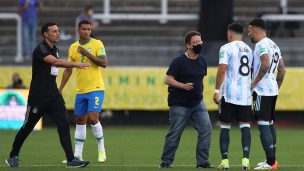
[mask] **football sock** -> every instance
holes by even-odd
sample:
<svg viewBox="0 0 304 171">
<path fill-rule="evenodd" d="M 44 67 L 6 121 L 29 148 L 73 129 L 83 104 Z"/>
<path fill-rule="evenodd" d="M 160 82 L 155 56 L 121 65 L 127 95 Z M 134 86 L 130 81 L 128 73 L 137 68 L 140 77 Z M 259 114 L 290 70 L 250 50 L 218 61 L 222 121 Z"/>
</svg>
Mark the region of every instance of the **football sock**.
<svg viewBox="0 0 304 171">
<path fill-rule="evenodd" d="M 230 140 L 229 133 L 231 126 L 229 125 L 221 125 L 220 128 L 221 126 L 220 133 L 220 149 L 222 157 L 222 159 L 228 159 L 228 149 Z"/>
<path fill-rule="evenodd" d="M 273 149 L 275 155 L 276 153 L 276 129 L 273 123 L 270 124 L 270 129 L 272 134 L 273 140 Z"/>
<path fill-rule="evenodd" d="M 242 137 L 241 139 L 243 152 L 243 158 L 249 158 L 251 143 L 251 139 L 250 124 L 240 124 L 240 126 Z"/>
<path fill-rule="evenodd" d="M 86 138 L 86 125 L 77 125 L 76 123 L 75 138 L 75 149 L 74 156 L 78 157 L 82 157 L 83 148 L 84 142 Z"/>
<path fill-rule="evenodd" d="M 104 149 L 104 143 L 103 130 L 102 126 L 100 122 L 96 123 L 98 124 L 92 125 L 91 125 L 93 133 L 97 141 L 98 145 L 98 151 L 104 151 L 105 147 Z"/>
<path fill-rule="evenodd" d="M 275 161 L 275 158 L 273 148 L 273 140 L 271 132 L 268 121 L 258 121 L 258 127 L 260 131 L 260 137 L 263 148 L 266 154 L 267 162 L 269 165 L 273 165 Z"/>
</svg>

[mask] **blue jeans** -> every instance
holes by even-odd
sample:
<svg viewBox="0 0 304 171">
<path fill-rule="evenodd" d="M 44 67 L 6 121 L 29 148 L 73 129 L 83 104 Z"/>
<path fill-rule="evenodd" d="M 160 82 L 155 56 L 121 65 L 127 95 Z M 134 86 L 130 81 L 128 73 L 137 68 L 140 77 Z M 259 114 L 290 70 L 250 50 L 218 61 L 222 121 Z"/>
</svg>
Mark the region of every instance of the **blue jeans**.
<svg viewBox="0 0 304 171">
<path fill-rule="evenodd" d="M 22 31 L 23 49 L 24 55 L 28 57 L 29 55 L 30 57 L 36 45 L 36 33 L 37 21 L 35 20 L 22 20 Z"/>
<path fill-rule="evenodd" d="M 170 124 L 168 132 L 166 136 L 164 146 L 163 153 L 161 158 L 162 162 L 171 165 L 174 159 L 175 153 L 178 147 L 182 133 L 187 124 L 187 121 L 190 119 L 194 128 L 198 131 L 198 137 L 196 149 L 196 159 L 197 165 L 204 164 L 208 161 L 210 144 L 211 140 L 211 133 L 212 127 L 210 121 L 209 115 L 205 105 L 202 100 L 202 102 L 195 106 L 191 108 L 187 108 L 179 106 L 171 106 L 169 112 L 169 124 Z"/>
</svg>

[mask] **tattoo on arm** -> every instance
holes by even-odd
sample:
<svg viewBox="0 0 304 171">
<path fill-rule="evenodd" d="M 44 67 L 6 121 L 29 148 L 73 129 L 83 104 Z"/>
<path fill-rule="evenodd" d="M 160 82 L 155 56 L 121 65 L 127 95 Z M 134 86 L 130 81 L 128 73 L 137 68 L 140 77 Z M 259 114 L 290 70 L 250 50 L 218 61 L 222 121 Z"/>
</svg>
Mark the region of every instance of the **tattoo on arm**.
<svg viewBox="0 0 304 171">
<path fill-rule="evenodd" d="M 278 88 L 280 88 L 283 82 L 285 75 L 286 72 L 283 60 L 281 59 L 279 62 L 278 69 L 277 69 L 278 71 L 276 80 L 277 82 Z"/>
<path fill-rule="evenodd" d="M 259 70 L 258 74 L 255 80 L 253 80 L 257 83 L 265 76 L 268 71 L 270 67 L 270 66 L 271 65 L 262 63 Z"/>
<path fill-rule="evenodd" d="M 278 88 L 280 88 L 284 79 L 284 77 L 285 75 L 279 72 L 278 72 L 276 80 L 277 82 Z"/>
</svg>

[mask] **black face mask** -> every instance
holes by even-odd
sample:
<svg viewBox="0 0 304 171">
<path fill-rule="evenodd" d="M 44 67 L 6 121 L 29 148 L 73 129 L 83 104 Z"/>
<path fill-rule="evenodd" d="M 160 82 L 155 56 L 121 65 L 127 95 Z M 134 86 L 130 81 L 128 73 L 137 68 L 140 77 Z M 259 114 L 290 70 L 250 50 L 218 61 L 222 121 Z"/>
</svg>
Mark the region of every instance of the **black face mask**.
<svg viewBox="0 0 304 171">
<path fill-rule="evenodd" d="M 202 44 L 197 44 L 199 45 L 193 45 L 193 48 L 192 49 L 195 54 L 200 54 L 200 53 L 202 49 Z"/>
</svg>

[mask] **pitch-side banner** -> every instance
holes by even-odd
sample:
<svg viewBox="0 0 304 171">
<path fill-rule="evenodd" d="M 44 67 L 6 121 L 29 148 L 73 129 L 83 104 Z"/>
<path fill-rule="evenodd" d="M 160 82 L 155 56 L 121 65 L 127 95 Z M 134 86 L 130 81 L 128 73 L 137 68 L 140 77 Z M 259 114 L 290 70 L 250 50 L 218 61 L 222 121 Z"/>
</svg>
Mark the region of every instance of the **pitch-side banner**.
<svg viewBox="0 0 304 171">
<path fill-rule="evenodd" d="M 167 101 L 167 85 L 164 84 L 164 79 L 167 68 L 165 67 L 109 67 L 101 71 L 103 75 L 106 87 L 103 109 L 122 110 L 168 110 Z M 304 68 L 287 68 L 286 76 L 283 84 L 280 90 L 280 94 L 278 98 L 277 106 L 277 110 L 304 110 L 304 89 L 300 86 L 304 84 Z M 0 78 L 0 86 L 4 87 L 11 84 L 11 77 L 14 72 L 19 72 L 26 86 L 29 87 L 31 76 L 31 67 L 1 67 L 0 70 L 1 73 Z M 209 110 L 217 110 L 217 105 L 214 104 L 212 99 L 214 91 L 216 73 L 217 67 L 208 67 L 208 74 L 204 79 L 204 100 Z M 76 84 L 76 72 L 74 72 L 64 90 L 63 95 L 68 109 L 73 109 L 74 105 Z M 63 70 L 61 70 L 57 80 L 58 86 L 60 82 Z"/>
<path fill-rule="evenodd" d="M 27 106 L 28 90 L 10 89 L 0 89 L 0 129 L 18 129 L 23 125 L 27 111 Z M 36 125 L 34 129 L 37 130 L 41 130 L 42 128 L 42 120 L 40 120 Z"/>
</svg>

